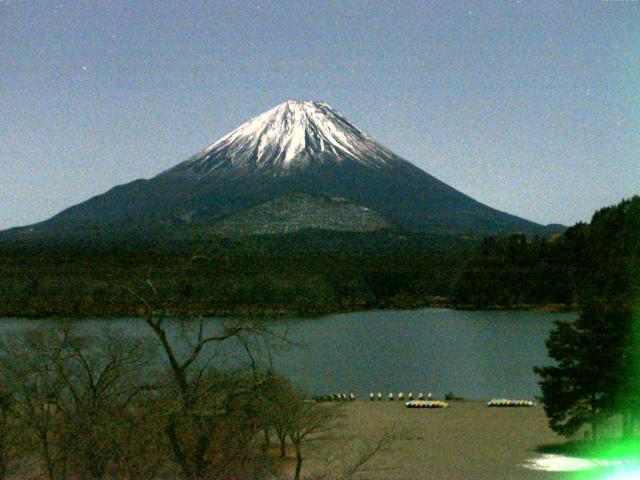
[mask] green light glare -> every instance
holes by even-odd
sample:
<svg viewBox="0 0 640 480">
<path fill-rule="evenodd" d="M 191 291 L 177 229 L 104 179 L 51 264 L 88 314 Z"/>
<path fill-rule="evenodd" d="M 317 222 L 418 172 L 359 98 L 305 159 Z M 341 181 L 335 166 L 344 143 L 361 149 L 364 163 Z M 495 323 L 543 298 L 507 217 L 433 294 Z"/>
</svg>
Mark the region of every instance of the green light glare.
<svg viewBox="0 0 640 480">
<path fill-rule="evenodd" d="M 607 480 L 630 480 L 634 479 L 636 480 L 639 478 L 640 472 L 637 468 L 632 471 L 626 471 L 614 473 L 611 475 L 606 477 Z"/>
<path fill-rule="evenodd" d="M 632 435 L 627 438 L 610 438 L 600 442 L 585 457 L 598 466 L 584 471 L 576 472 L 571 476 L 571 480 L 640 480 L 640 438 L 634 430 Z M 622 393 L 620 405 L 622 410 L 628 409 L 633 412 L 640 412 L 640 295 L 636 295 L 636 300 L 633 305 L 631 318 L 632 322 L 630 332 L 631 337 L 628 358 L 628 369 L 626 373 L 628 377 L 628 382 Z"/>
</svg>

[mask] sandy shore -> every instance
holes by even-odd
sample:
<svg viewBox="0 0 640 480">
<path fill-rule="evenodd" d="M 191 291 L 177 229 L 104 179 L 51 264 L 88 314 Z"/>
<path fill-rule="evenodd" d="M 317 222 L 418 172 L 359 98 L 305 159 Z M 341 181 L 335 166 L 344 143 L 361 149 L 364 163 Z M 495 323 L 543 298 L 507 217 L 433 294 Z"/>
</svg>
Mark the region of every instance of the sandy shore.
<svg viewBox="0 0 640 480">
<path fill-rule="evenodd" d="M 543 409 L 538 406 L 530 408 L 489 408 L 482 401 L 468 401 L 450 402 L 449 409 L 437 410 L 408 409 L 400 402 L 387 402 L 355 401 L 344 405 L 344 416 L 339 427 L 328 437 L 318 441 L 317 445 L 307 449 L 308 455 L 304 470 L 306 474 L 323 469 L 322 460 L 332 456 L 339 459 L 356 448 L 357 443 L 343 440 L 354 434 L 366 439 L 374 438 L 395 424 L 404 433 L 368 463 L 357 478 L 402 480 L 433 479 L 443 480 L 484 479 L 498 480 L 519 479 L 561 479 L 568 478 L 565 474 L 534 471 L 522 466 L 530 460 L 541 456 L 534 449 L 542 444 L 559 442 L 563 439 L 549 430 Z"/>
</svg>

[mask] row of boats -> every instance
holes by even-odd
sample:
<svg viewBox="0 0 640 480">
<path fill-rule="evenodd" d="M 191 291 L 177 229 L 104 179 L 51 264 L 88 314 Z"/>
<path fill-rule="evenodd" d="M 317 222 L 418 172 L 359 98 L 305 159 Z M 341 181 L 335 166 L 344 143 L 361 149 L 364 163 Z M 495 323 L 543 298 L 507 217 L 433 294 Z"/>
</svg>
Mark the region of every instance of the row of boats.
<svg viewBox="0 0 640 480">
<path fill-rule="evenodd" d="M 488 407 L 532 407 L 535 405 L 533 401 L 527 400 L 500 399 L 493 399 L 486 403 Z"/>
<path fill-rule="evenodd" d="M 347 393 L 333 393 L 329 394 L 318 395 L 313 397 L 312 396 L 312 400 L 319 402 L 329 402 L 350 401 L 355 401 L 356 397 L 353 393 L 345 394 Z"/>
<path fill-rule="evenodd" d="M 419 393 L 417 399 L 414 399 L 413 393 L 408 393 L 406 398 L 408 401 L 404 404 L 408 408 L 446 408 L 450 405 L 444 401 L 433 400 L 431 392 L 425 397 L 424 393 Z M 532 407 L 536 404 L 530 400 L 516 399 L 500 399 L 494 398 L 487 402 L 487 407 Z M 312 400 L 316 402 L 338 402 L 355 401 L 357 397 L 352 393 L 332 393 L 330 394 L 325 394 L 312 397 Z M 405 393 L 401 392 L 396 395 L 390 392 L 386 398 L 390 401 L 405 401 Z M 369 396 L 370 401 L 383 401 L 383 396 L 380 391 L 375 395 L 372 391 Z"/>
<path fill-rule="evenodd" d="M 536 404 L 529 400 L 498 399 L 493 399 L 486 403 L 488 407 L 532 407 Z M 449 406 L 447 402 L 441 401 L 433 401 L 414 400 L 405 403 L 407 408 L 446 408 Z"/>
<path fill-rule="evenodd" d="M 428 401 L 420 400 L 413 400 L 405 403 L 406 408 L 418 408 L 433 409 L 437 409 L 448 408 L 449 404 L 444 401 L 432 400 Z"/>
<path fill-rule="evenodd" d="M 399 392 L 395 397 L 394 393 L 389 393 L 387 397 L 388 401 L 393 401 L 397 399 L 399 401 L 404 401 L 405 397 L 403 392 Z M 378 392 L 377 395 L 372 392 L 369 396 L 370 401 L 376 401 L 374 400 L 382 401 L 383 397 L 382 393 Z M 425 400 L 425 396 L 423 393 L 419 393 L 417 399 L 423 401 Z M 407 400 L 410 401 L 414 400 L 414 396 L 413 393 L 408 393 Z M 432 394 L 428 392 L 426 400 L 432 400 Z"/>
<path fill-rule="evenodd" d="M 417 399 L 414 399 L 413 393 L 408 393 L 406 398 L 408 401 L 404 404 L 408 408 L 446 408 L 450 405 L 444 401 L 433 400 L 431 392 L 425 397 L 424 393 L 419 393 Z M 516 399 L 500 399 L 494 398 L 487 402 L 487 407 L 532 407 L 536 404 L 530 400 Z M 330 394 L 325 394 L 312 397 L 312 400 L 316 402 L 338 402 L 355 401 L 357 397 L 352 393 L 332 393 Z M 389 393 L 387 398 L 390 402 L 396 400 L 404 402 L 405 398 L 403 391 L 396 395 Z M 373 392 L 369 394 L 370 401 L 383 401 L 382 393 L 373 394 Z"/>
</svg>

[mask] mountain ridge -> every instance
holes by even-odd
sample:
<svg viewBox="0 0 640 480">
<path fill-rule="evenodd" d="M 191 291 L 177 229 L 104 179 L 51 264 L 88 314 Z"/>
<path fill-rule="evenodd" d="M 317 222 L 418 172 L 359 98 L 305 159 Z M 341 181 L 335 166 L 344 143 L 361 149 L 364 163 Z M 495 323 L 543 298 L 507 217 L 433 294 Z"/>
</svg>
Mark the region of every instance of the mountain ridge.
<svg viewBox="0 0 640 480">
<path fill-rule="evenodd" d="M 484 205 L 429 174 L 378 143 L 325 102 L 287 101 L 251 119 L 195 155 L 147 180 L 141 179 L 115 187 L 86 201 L 68 208 L 44 222 L 13 231 L 22 234 L 58 227 L 83 229 L 90 228 L 135 230 L 160 225 L 177 229 L 199 225 L 205 228 L 225 217 L 275 199 L 301 192 L 317 197 L 346 199 L 353 204 L 369 209 L 390 224 L 402 230 L 438 234 L 483 236 L 516 232 L 532 235 L 548 233 L 546 227 Z M 263 225 L 253 230 L 269 229 Z"/>
</svg>

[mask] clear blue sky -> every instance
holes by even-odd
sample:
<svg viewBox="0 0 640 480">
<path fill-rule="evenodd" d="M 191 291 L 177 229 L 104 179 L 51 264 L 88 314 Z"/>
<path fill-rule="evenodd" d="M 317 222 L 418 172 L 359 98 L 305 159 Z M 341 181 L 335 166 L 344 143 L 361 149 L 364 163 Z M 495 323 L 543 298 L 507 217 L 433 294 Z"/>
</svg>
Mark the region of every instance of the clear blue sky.
<svg viewBox="0 0 640 480">
<path fill-rule="evenodd" d="M 307 1 L 301 2 L 0 0 L 0 228 L 40 221 L 73 204 L 137 178 L 147 178 L 185 159 L 253 116 L 287 99 L 324 100 L 393 151 L 449 184 L 491 206 L 542 223 L 587 221 L 595 209 L 640 192 L 640 1 L 595 1 L 367 2 Z"/>
</svg>

